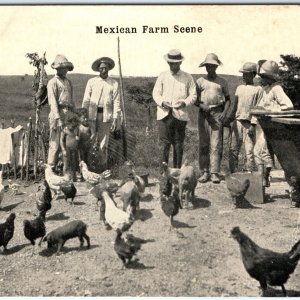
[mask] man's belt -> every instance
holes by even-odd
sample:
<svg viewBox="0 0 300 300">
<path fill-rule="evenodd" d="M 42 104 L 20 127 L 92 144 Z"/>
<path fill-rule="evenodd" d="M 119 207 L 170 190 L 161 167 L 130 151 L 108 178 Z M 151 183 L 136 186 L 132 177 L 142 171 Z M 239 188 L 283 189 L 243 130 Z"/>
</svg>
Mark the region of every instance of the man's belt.
<svg viewBox="0 0 300 300">
<path fill-rule="evenodd" d="M 97 107 L 97 113 L 103 113 L 103 107 Z"/>
<path fill-rule="evenodd" d="M 221 104 L 209 105 L 207 106 L 211 109 L 219 108 L 223 106 L 225 104 L 223 103 L 219 103 Z"/>
</svg>

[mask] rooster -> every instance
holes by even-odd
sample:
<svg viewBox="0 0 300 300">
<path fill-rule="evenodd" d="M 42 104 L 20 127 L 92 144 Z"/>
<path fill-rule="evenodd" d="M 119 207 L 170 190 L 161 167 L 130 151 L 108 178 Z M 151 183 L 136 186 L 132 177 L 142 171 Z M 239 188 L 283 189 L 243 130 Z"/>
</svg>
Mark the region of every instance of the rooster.
<svg viewBox="0 0 300 300">
<path fill-rule="evenodd" d="M 137 253 L 141 248 L 141 243 L 138 243 L 132 242 L 132 239 L 127 241 L 123 238 L 122 237 L 122 232 L 120 229 L 116 229 L 116 236 L 114 244 L 114 249 L 118 257 L 122 260 L 124 268 L 125 267 L 129 264 L 133 256 L 137 254 Z"/>
<path fill-rule="evenodd" d="M 105 219 L 108 224 L 114 229 L 116 230 L 118 229 L 122 232 L 126 231 L 130 228 L 133 223 L 134 219 L 132 217 L 132 213 L 130 212 L 125 212 L 121 209 L 117 208 L 113 200 L 106 189 L 102 193 L 102 197 L 105 203 Z"/>
<path fill-rule="evenodd" d="M 109 170 L 107 170 L 100 174 L 95 173 L 88 170 L 87 165 L 84 161 L 80 161 L 80 164 L 79 164 L 83 178 L 86 182 L 93 186 L 97 184 L 104 179 L 107 179 L 111 177 L 111 171 Z"/>
<path fill-rule="evenodd" d="M 36 202 L 37 208 L 39 212 L 39 216 L 41 217 L 44 222 L 45 220 L 46 212 L 51 209 L 51 205 L 52 197 L 51 191 L 47 181 L 45 179 L 43 183 L 44 184 L 42 184 L 38 186 L 38 190 L 36 194 Z"/>
<path fill-rule="evenodd" d="M 172 184 L 169 178 L 164 177 L 161 181 L 160 184 L 160 204 L 162 209 L 166 216 L 170 217 L 170 231 L 173 227 L 173 220 L 174 216 L 178 214 L 180 208 L 181 209 L 182 209 L 181 202 L 179 196 L 179 188 L 174 184 Z"/>
<path fill-rule="evenodd" d="M 33 220 L 24 220 L 23 223 L 24 236 L 30 241 L 33 246 L 35 245 L 35 241 L 37 238 L 41 238 L 39 243 L 39 247 L 41 245 L 42 239 L 45 235 L 46 234 L 46 230 L 44 222 L 42 218 L 42 217 L 39 216 Z M 34 246 L 33 249 L 32 256 L 34 253 Z"/>
<path fill-rule="evenodd" d="M 292 247 L 290 251 L 283 253 L 279 253 L 266 249 L 260 247 L 256 244 L 245 234 L 238 227 L 234 227 L 231 232 L 232 236 L 239 244 L 243 263 L 246 270 L 250 276 L 259 282 L 264 294 L 267 290 L 267 285 L 276 286 L 281 286 L 284 296 L 286 296 L 286 291 L 284 285 L 294 271 L 300 258 L 300 240 Z"/>
<path fill-rule="evenodd" d="M 4 198 L 5 190 L 5 188 L 3 184 L 3 180 L 2 175 L 3 171 L 1 169 L 0 174 L 0 211 L 1 209 L 1 204 Z"/>
<path fill-rule="evenodd" d="M 61 192 L 61 188 L 67 186 L 69 186 L 72 182 L 73 181 L 69 179 L 68 176 L 59 176 L 54 173 L 53 168 L 51 165 L 45 164 L 45 178 L 50 188 L 54 193 L 56 198 L 59 193 Z"/>
<path fill-rule="evenodd" d="M 64 195 L 64 196 L 66 203 L 68 199 L 71 198 L 71 204 L 74 205 L 74 202 L 73 202 L 77 192 L 77 190 L 74 184 L 72 182 L 70 185 L 61 187 L 61 189 Z"/>
<path fill-rule="evenodd" d="M 137 186 L 138 188 L 139 193 L 141 193 L 141 194 L 145 192 L 145 186 L 146 186 L 145 182 L 141 176 L 137 175 L 135 169 L 134 170 L 134 165 L 132 161 L 127 161 L 126 165 L 130 168 L 131 172 L 129 175 L 133 180 Z"/>
<path fill-rule="evenodd" d="M 242 207 L 245 199 L 245 195 L 247 192 L 250 185 L 250 183 L 249 179 L 240 179 L 234 174 L 230 174 L 232 175 L 227 175 L 225 176 L 225 180 L 228 191 L 229 191 L 232 198 L 233 203 L 235 207 Z"/>
<path fill-rule="evenodd" d="M 15 213 L 11 213 L 8 217 L 5 222 L 0 224 L 0 247 L 3 246 L 5 252 L 7 250 L 7 246 L 9 242 L 12 238 L 14 234 L 14 221 L 16 217 Z"/>
</svg>

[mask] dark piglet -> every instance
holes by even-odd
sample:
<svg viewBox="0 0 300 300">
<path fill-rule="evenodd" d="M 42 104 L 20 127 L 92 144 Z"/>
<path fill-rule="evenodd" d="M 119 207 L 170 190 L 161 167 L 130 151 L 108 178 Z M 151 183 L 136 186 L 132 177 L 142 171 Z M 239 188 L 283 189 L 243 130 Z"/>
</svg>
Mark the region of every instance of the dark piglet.
<svg viewBox="0 0 300 300">
<path fill-rule="evenodd" d="M 88 235 L 86 234 L 87 226 L 83 221 L 79 220 L 74 220 L 62 226 L 57 228 L 46 235 L 43 239 L 43 241 L 47 241 L 48 248 L 52 248 L 54 245 L 58 244 L 57 253 L 58 254 L 63 246 L 67 240 L 77 237 L 79 238 L 80 242 L 80 247 L 82 247 L 84 243 L 84 238 L 87 242 L 87 247 L 90 248 L 90 239 Z"/>
</svg>

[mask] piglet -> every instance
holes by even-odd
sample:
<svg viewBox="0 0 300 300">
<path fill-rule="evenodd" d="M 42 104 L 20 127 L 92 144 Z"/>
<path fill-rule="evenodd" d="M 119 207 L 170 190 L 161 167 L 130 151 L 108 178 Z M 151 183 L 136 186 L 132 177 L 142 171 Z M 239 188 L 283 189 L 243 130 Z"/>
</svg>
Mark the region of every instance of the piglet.
<svg viewBox="0 0 300 300">
<path fill-rule="evenodd" d="M 74 220 L 62 226 L 57 228 L 49 233 L 45 236 L 44 236 L 42 241 L 47 241 L 47 244 L 48 248 L 52 248 L 54 245 L 58 244 L 58 246 L 56 254 L 59 254 L 60 251 L 66 241 L 73 238 L 78 237 L 80 241 L 80 247 L 82 247 L 84 243 L 84 238 L 87 242 L 87 247 L 90 248 L 90 239 L 88 235 L 86 234 L 87 226 L 83 221 L 79 220 Z"/>
</svg>

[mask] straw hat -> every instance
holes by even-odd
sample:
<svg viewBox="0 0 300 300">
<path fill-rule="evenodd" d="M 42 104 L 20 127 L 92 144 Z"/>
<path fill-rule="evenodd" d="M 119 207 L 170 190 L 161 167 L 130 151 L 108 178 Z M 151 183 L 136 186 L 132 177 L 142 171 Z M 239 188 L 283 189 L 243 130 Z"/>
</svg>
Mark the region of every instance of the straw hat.
<svg viewBox="0 0 300 300">
<path fill-rule="evenodd" d="M 74 68 L 73 64 L 67 60 L 67 59 L 64 55 L 60 54 L 57 54 L 54 61 L 51 65 L 51 66 L 53 69 L 64 68 L 68 68 L 69 71 L 72 71 Z"/>
<path fill-rule="evenodd" d="M 251 73 L 249 72 L 257 73 L 257 64 L 255 63 L 250 62 L 246 62 L 243 66 L 243 67 L 239 69 L 239 72 L 244 73 Z"/>
<path fill-rule="evenodd" d="M 105 63 L 108 67 L 109 70 L 113 69 L 115 65 L 115 64 L 114 60 L 108 57 L 103 57 L 96 59 L 93 63 L 91 67 L 93 71 L 99 72 L 97 71 L 99 71 L 99 67 L 101 63 Z"/>
<path fill-rule="evenodd" d="M 219 59 L 217 55 L 213 53 L 208 53 L 204 61 L 198 66 L 201 67 L 202 67 L 206 65 L 207 64 L 211 64 L 218 65 L 218 66 L 222 65 L 222 63 Z"/>
<path fill-rule="evenodd" d="M 174 49 L 170 50 L 165 56 L 164 54 L 164 59 L 168 62 L 174 63 L 178 62 L 182 62 L 184 59 L 184 58 L 181 53 L 180 50 L 176 49 Z"/>
<path fill-rule="evenodd" d="M 274 61 L 268 60 L 260 60 L 258 63 L 258 75 L 262 77 L 265 77 L 270 78 L 277 81 L 278 79 L 279 81 L 279 68 L 278 64 Z"/>
</svg>

